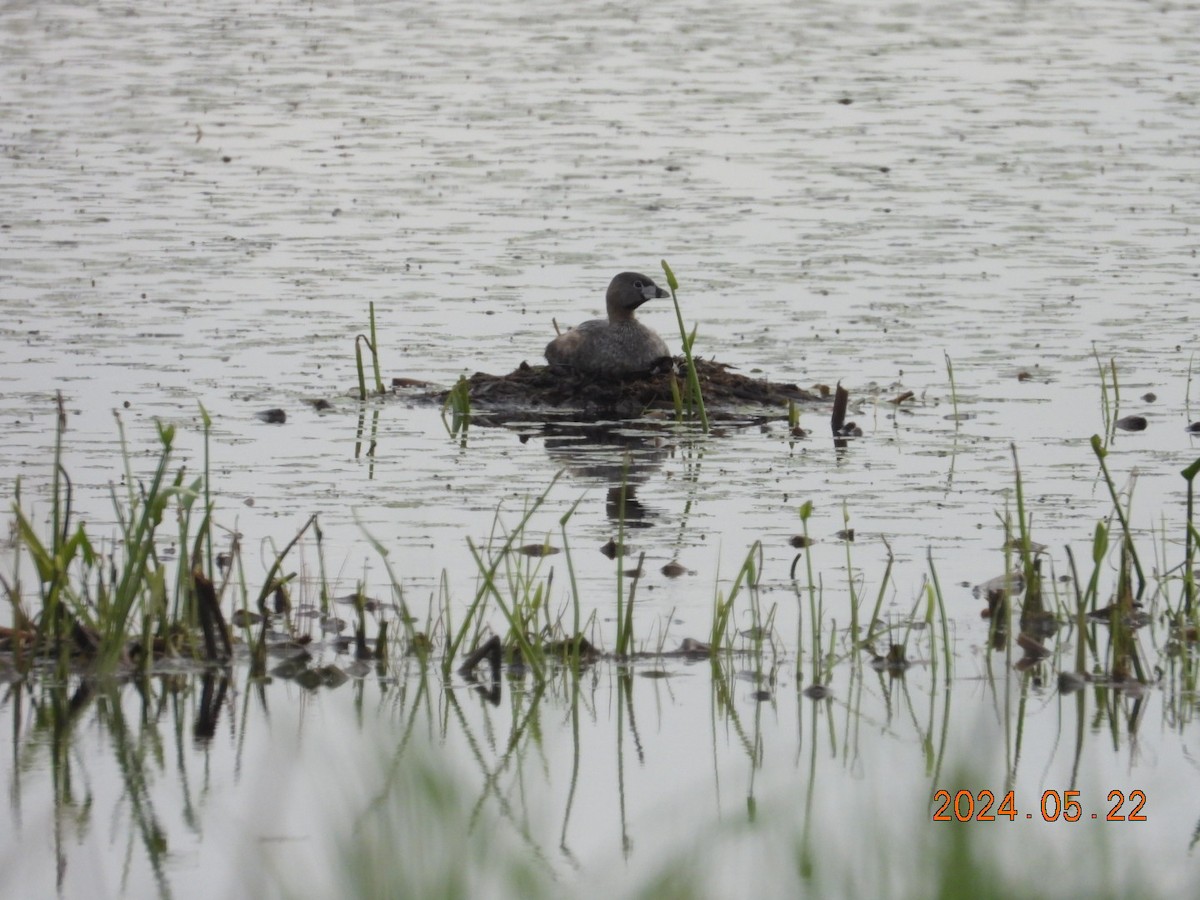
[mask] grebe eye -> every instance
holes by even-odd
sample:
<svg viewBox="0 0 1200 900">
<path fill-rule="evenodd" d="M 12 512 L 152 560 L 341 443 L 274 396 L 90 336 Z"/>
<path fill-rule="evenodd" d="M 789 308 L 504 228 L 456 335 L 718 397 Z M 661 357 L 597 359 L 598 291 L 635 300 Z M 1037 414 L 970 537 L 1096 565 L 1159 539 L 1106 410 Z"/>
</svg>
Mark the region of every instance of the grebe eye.
<svg viewBox="0 0 1200 900">
<path fill-rule="evenodd" d="M 641 289 L 645 286 L 642 281 L 638 280 L 639 281 L 635 281 L 635 287 L 639 289 Z"/>
</svg>

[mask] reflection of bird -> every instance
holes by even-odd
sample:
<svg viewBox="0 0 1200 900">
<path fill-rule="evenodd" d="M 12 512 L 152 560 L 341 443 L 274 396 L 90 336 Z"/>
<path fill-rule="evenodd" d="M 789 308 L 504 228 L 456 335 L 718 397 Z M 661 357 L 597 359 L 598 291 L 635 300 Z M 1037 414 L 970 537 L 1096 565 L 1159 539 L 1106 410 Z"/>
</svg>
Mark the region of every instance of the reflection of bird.
<svg viewBox="0 0 1200 900">
<path fill-rule="evenodd" d="M 590 320 L 558 336 L 546 346 L 545 357 L 551 364 L 566 366 L 584 373 L 603 376 L 620 376 L 646 373 L 656 360 L 670 355 L 666 345 L 659 335 L 636 320 L 633 310 L 649 300 L 671 296 L 645 275 L 625 271 L 616 276 L 609 285 L 606 298 L 608 320 Z"/>
<path fill-rule="evenodd" d="M 650 527 L 663 511 L 651 505 L 643 505 L 636 495 L 637 486 L 652 481 L 672 451 L 672 446 L 667 442 L 664 425 L 647 422 L 637 429 L 616 424 L 590 424 L 570 422 L 545 422 L 542 427 L 545 449 L 557 466 L 570 472 L 579 479 L 603 485 L 607 488 L 605 502 L 606 515 L 615 522 L 621 518 L 620 500 L 621 484 L 625 485 L 625 524 L 627 528 Z"/>
</svg>

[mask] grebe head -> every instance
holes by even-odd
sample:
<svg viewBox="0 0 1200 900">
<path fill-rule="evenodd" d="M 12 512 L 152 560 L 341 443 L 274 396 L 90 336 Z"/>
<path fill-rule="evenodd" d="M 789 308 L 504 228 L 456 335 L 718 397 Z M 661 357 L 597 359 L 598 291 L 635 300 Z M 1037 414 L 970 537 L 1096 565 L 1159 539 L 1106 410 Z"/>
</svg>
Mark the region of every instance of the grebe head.
<svg viewBox="0 0 1200 900">
<path fill-rule="evenodd" d="M 625 321 L 634 319 L 634 310 L 651 299 L 662 298 L 671 296 L 647 276 L 632 272 L 623 272 L 613 278 L 607 290 L 606 303 L 609 322 Z"/>
</svg>

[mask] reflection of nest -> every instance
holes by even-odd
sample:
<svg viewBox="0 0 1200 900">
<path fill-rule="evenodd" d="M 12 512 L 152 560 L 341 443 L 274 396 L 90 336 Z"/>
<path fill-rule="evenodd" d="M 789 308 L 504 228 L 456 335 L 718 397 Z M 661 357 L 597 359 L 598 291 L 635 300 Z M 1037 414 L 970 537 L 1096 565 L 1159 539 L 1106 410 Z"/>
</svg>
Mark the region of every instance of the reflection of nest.
<svg viewBox="0 0 1200 900">
<path fill-rule="evenodd" d="M 498 376 L 477 372 L 468 379 L 471 405 L 485 410 L 520 414 L 538 410 L 558 413 L 571 412 L 593 417 L 612 416 L 623 418 L 640 416 L 650 411 L 674 412 L 675 404 L 671 381 L 686 399 L 687 385 L 685 362 L 677 357 L 670 367 L 663 365 L 643 376 L 606 380 L 559 367 L 521 365 L 508 375 Z M 769 410 L 779 415 L 786 415 L 789 402 L 812 402 L 827 396 L 827 388 L 821 395 L 790 384 L 782 384 L 746 377 L 715 361 L 695 360 L 704 403 L 710 417 L 722 418 L 750 413 L 760 415 Z M 443 403 L 449 392 L 440 390 L 429 398 Z"/>
</svg>

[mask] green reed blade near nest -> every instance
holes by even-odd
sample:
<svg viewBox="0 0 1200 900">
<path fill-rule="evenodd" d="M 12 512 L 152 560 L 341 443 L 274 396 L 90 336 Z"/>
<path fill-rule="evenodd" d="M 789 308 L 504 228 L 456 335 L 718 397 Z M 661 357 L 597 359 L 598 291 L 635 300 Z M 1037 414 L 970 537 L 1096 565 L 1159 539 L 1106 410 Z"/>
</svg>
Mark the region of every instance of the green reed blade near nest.
<svg viewBox="0 0 1200 900">
<path fill-rule="evenodd" d="M 686 362 L 689 391 L 689 401 L 698 414 L 703 430 L 707 433 L 710 429 L 699 380 L 691 349 L 697 334 L 694 328 L 689 337 L 683 318 L 677 295 L 678 283 L 676 277 L 665 259 L 661 263 L 670 289 L 675 310 Z"/>
<path fill-rule="evenodd" d="M 369 302 L 369 337 L 361 334 L 357 335 L 355 341 L 356 363 L 358 379 L 360 401 L 365 401 L 368 395 L 366 386 L 364 366 L 361 347 L 365 343 L 371 354 L 376 395 L 383 395 L 385 391 L 381 376 L 378 348 L 374 302 Z"/>
</svg>

